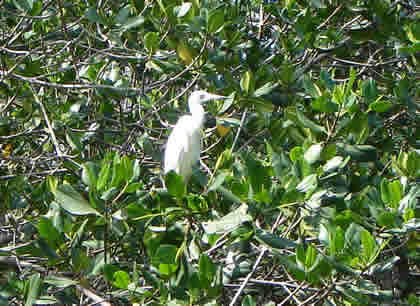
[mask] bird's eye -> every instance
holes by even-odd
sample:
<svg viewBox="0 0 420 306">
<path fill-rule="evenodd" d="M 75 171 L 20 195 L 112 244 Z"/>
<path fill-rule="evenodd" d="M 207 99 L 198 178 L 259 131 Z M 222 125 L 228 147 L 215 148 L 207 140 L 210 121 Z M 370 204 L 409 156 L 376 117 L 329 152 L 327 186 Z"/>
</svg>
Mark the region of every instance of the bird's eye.
<svg viewBox="0 0 420 306">
<path fill-rule="evenodd" d="M 206 97 L 205 96 L 204 94 L 200 94 L 199 99 L 202 100 Z"/>
</svg>

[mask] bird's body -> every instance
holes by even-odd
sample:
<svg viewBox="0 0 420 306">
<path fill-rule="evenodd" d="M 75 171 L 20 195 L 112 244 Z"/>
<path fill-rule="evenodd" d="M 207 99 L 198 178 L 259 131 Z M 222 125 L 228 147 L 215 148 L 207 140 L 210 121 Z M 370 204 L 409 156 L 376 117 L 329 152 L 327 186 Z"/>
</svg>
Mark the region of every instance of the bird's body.
<svg viewBox="0 0 420 306">
<path fill-rule="evenodd" d="M 185 115 L 180 118 L 169 136 L 165 152 L 164 161 L 164 170 L 165 174 L 172 170 L 183 177 L 185 182 L 187 182 L 191 175 L 194 164 L 199 161 L 201 148 L 201 137 L 200 130 L 204 121 L 205 113 L 201 104 L 210 100 L 219 99 L 224 97 L 208 93 L 204 91 L 194 91 L 189 98 L 189 108 L 192 115 Z"/>
</svg>

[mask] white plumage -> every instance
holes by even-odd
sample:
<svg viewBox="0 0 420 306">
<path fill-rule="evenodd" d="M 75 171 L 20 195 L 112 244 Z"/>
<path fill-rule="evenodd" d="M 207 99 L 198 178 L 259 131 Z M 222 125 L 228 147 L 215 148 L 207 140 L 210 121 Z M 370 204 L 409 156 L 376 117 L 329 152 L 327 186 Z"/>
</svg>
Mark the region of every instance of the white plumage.
<svg viewBox="0 0 420 306">
<path fill-rule="evenodd" d="M 205 91 L 200 90 L 192 93 L 188 100 L 189 108 L 191 115 L 185 115 L 180 118 L 175 126 L 168 139 L 165 152 L 164 161 L 164 172 L 165 174 L 172 170 L 173 170 L 184 178 L 184 182 L 187 183 L 192 173 L 192 169 L 194 164 L 199 161 L 201 148 L 201 135 L 200 130 L 204 121 L 205 113 L 201 104 L 210 100 L 214 100 L 224 98 L 223 96 L 208 93 Z"/>
</svg>

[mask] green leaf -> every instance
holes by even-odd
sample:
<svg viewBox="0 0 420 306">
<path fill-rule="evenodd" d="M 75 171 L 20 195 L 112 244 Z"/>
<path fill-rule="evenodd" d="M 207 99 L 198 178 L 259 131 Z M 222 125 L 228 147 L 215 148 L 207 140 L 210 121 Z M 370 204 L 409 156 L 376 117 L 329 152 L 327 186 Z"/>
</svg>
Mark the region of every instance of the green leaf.
<svg viewBox="0 0 420 306">
<path fill-rule="evenodd" d="M 199 262 L 199 266 L 198 277 L 199 277 L 202 288 L 209 289 L 211 285 L 213 279 L 215 278 L 217 269 L 216 265 L 212 263 L 211 259 L 207 256 L 207 255 L 203 254 L 200 257 Z"/>
<path fill-rule="evenodd" d="M 248 171 L 248 179 L 255 193 L 261 192 L 264 189 L 270 188 L 271 184 L 269 169 L 268 167 L 265 167 L 261 161 L 256 159 L 251 155 L 245 155 L 245 160 Z"/>
<path fill-rule="evenodd" d="M 235 99 L 235 92 L 232 92 L 227 98 L 223 99 L 223 105 L 219 111 L 218 112 L 219 116 L 220 115 L 226 112 L 232 105 Z M 238 121 L 240 122 L 239 119 Z"/>
<path fill-rule="evenodd" d="M 386 179 L 383 179 L 381 183 L 381 198 L 383 202 L 389 204 L 393 208 L 397 208 L 399 203 L 403 196 L 403 188 L 400 182 L 397 180 L 390 182 Z"/>
<path fill-rule="evenodd" d="M 224 18 L 225 10 L 223 9 L 217 9 L 210 14 L 208 20 L 208 32 L 211 33 L 216 33 L 223 29 L 224 23 Z"/>
<path fill-rule="evenodd" d="M 76 215 L 87 215 L 91 214 L 100 215 L 100 213 L 95 210 L 71 185 L 67 184 L 62 185 L 58 186 L 55 195 L 57 201 L 61 207 L 70 213 Z"/>
<path fill-rule="evenodd" d="M 270 93 L 277 87 L 279 86 L 279 83 L 268 82 L 261 87 L 255 90 L 254 94 L 253 95 L 254 97 L 258 97 L 269 94 Z"/>
<path fill-rule="evenodd" d="M 127 156 L 123 156 L 120 161 L 120 163 L 119 167 L 122 171 L 122 180 L 124 183 L 131 180 L 131 179 L 133 175 L 133 160 L 131 159 Z"/>
<path fill-rule="evenodd" d="M 331 100 L 331 97 L 328 95 L 322 95 L 314 100 L 311 104 L 311 107 L 315 110 L 321 112 L 329 113 L 333 113 L 338 111 L 338 106 L 335 102 L 334 104 Z"/>
<path fill-rule="evenodd" d="M 344 252 L 345 240 L 345 235 L 343 230 L 338 226 L 335 230 L 335 232 L 330 234 L 333 236 L 330 239 L 330 249 L 332 254 L 335 255 L 339 255 L 339 254 Z"/>
<path fill-rule="evenodd" d="M 127 272 L 123 271 L 120 270 L 120 271 L 115 272 L 113 276 L 113 282 L 112 282 L 114 286 L 120 289 L 127 289 L 131 281 L 129 274 Z"/>
<path fill-rule="evenodd" d="M 184 2 L 183 4 L 174 8 L 174 14 L 177 18 L 181 18 L 185 16 L 190 10 L 192 6 L 192 3 L 190 2 Z"/>
<path fill-rule="evenodd" d="M 343 167 L 343 164 L 344 158 L 340 156 L 335 156 L 326 163 L 323 167 L 323 171 L 326 172 L 333 172 L 338 169 Z"/>
<path fill-rule="evenodd" d="M 256 304 L 251 295 L 246 295 L 242 301 L 242 306 L 256 306 Z"/>
<path fill-rule="evenodd" d="M 209 192 L 212 191 L 216 190 L 224 183 L 225 179 L 229 174 L 225 172 L 222 172 L 216 177 L 214 181 L 208 189 Z"/>
<path fill-rule="evenodd" d="M 50 242 L 54 242 L 60 239 L 60 235 L 59 231 L 55 228 L 51 220 L 45 217 L 41 217 L 38 223 L 38 231 L 41 237 L 47 241 Z"/>
<path fill-rule="evenodd" d="M 109 177 L 110 177 L 111 163 L 108 161 L 104 161 L 101 168 L 101 169 L 99 173 L 96 187 L 98 191 L 100 191 L 104 189 L 107 185 Z"/>
<path fill-rule="evenodd" d="M 170 195 L 178 199 L 182 199 L 185 196 L 186 192 L 186 185 L 185 185 L 183 177 L 179 175 L 173 171 L 171 171 L 165 175 L 165 184 L 167 188 Z"/>
<path fill-rule="evenodd" d="M 305 116 L 297 107 L 296 109 L 296 113 L 298 121 L 305 127 L 310 129 L 312 131 L 318 133 L 322 133 L 327 134 L 327 132 L 324 127 L 320 126 L 316 124 Z"/>
<path fill-rule="evenodd" d="M 135 17 L 128 19 L 126 23 L 125 22 L 121 28 L 121 31 L 124 32 L 134 28 L 138 27 L 144 23 L 145 21 L 144 17 L 142 16 L 139 16 Z"/>
<path fill-rule="evenodd" d="M 217 170 L 226 169 L 230 170 L 232 166 L 233 162 L 233 155 L 231 150 L 229 149 L 225 149 L 219 156 L 216 163 L 215 169 Z"/>
<path fill-rule="evenodd" d="M 323 144 L 320 143 L 312 145 L 304 154 L 304 158 L 309 164 L 313 164 L 316 162 L 320 159 L 323 148 Z"/>
<path fill-rule="evenodd" d="M 218 191 L 222 193 L 224 197 L 225 197 L 234 203 L 239 204 L 241 203 L 241 199 L 234 194 L 233 192 L 226 188 L 222 186 L 219 186 L 217 189 Z"/>
<path fill-rule="evenodd" d="M 248 222 L 252 220 L 251 216 L 247 213 L 248 207 L 246 204 L 242 204 L 242 205 L 228 214 L 216 221 L 206 222 L 208 223 L 203 223 L 204 230 L 209 234 L 213 234 L 216 233 L 220 234 L 230 232 L 237 228 L 245 222 Z"/>
<path fill-rule="evenodd" d="M 296 248 L 297 244 L 296 243 L 292 241 L 287 239 L 262 230 L 258 230 L 255 234 L 255 238 L 260 242 L 270 247 L 271 248 L 280 250 L 288 248 Z"/>
<path fill-rule="evenodd" d="M 380 213 L 378 217 L 376 219 L 379 226 L 384 227 L 393 227 L 396 221 L 397 219 L 398 221 L 399 214 L 397 211 L 393 212 L 383 211 L 385 212 Z"/>
<path fill-rule="evenodd" d="M 118 153 L 117 152 L 114 156 L 112 164 L 112 174 L 110 186 L 113 187 L 119 187 L 124 178 L 124 169 L 125 168 L 121 167 L 121 161 L 120 157 Z"/>
<path fill-rule="evenodd" d="M 229 118 L 221 117 L 217 117 L 216 119 L 216 123 L 222 125 L 226 127 L 239 127 L 240 125 L 240 120 L 235 118 Z"/>
<path fill-rule="evenodd" d="M 296 188 L 298 191 L 306 193 L 307 192 L 313 190 L 317 187 L 317 175 L 315 174 L 311 174 L 304 178 L 296 187 Z"/>
<path fill-rule="evenodd" d="M 370 104 L 377 99 L 378 93 L 377 87 L 376 86 L 376 82 L 374 79 L 370 78 L 371 79 L 364 80 L 362 84 L 362 94 L 365 100 L 365 103 L 369 105 Z"/>
<path fill-rule="evenodd" d="M 83 183 L 89 186 L 90 187 L 96 187 L 97 183 L 97 171 L 98 171 L 96 163 L 92 162 L 87 162 L 82 165 L 82 177 Z"/>
<path fill-rule="evenodd" d="M 25 303 L 25 306 L 31 306 L 36 303 L 37 298 L 39 297 L 40 290 L 41 284 L 42 286 L 42 281 L 39 273 L 35 273 L 30 276 L 28 286 L 28 291 Z"/>
<path fill-rule="evenodd" d="M 304 244 L 299 244 L 297 248 L 296 249 L 296 263 L 301 270 L 303 271 L 305 270 L 305 266 L 306 254 L 305 249 L 303 245 Z"/>
<path fill-rule="evenodd" d="M 51 276 L 47 276 L 44 280 L 45 283 L 50 284 L 58 288 L 65 288 L 71 286 L 77 285 L 79 282 L 68 278 L 49 275 Z"/>
<path fill-rule="evenodd" d="M 313 98 L 317 98 L 322 96 L 322 93 L 320 89 L 313 81 L 308 75 L 304 75 L 303 82 L 303 86 L 305 90 L 305 93 L 309 95 Z"/>
<path fill-rule="evenodd" d="M 94 23 L 105 24 L 102 18 L 98 15 L 97 10 L 95 7 L 90 7 L 92 8 L 88 8 L 85 13 L 85 17 L 92 23 Z"/>
<path fill-rule="evenodd" d="M 377 151 L 375 147 L 370 145 L 350 145 L 342 143 L 337 143 L 337 147 L 346 155 L 351 156 L 352 159 L 361 162 L 367 162 L 376 161 L 377 159 Z"/>
<path fill-rule="evenodd" d="M 296 146 L 298 147 L 295 147 L 291 150 L 290 151 L 289 155 L 292 162 L 295 163 L 303 158 L 303 156 L 304 156 L 302 147 Z"/>
<path fill-rule="evenodd" d="M 158 247 L 152 259 L 152 264 L 158 269 L 161 274 L 165 276 L 169 276 L 175 273 L 178 267 L 178 263 L 176 261 L 176 256 L 178 248 L 175 245 L 163 244 Z"/>
<path fill-rule="evenodd" d="M 125 190 L 126 193 L 130 193 L 135 192 L 139 190 L 143 187 L 143 183 L 132 183 L 130 184 L 129 184 Z"/>
<path fill-rule="evenodd" d="M 379 113 L 388 111 L 392 106 L 392 102 L 388 101 L 377 100 L 369 105 L 369 109 L 371 110 Z M 378 99 L 380 99 L 379 97 Z"/>
<path fill-rule="evenodd" d="M 18 9 L 27 13 L 28 13 L 32 10 L 35 0 L 17 0 L 13 1 L 13 3 Z"/>
<path fill-rule="evenodd" d="M 358 254 L 360 250 L 360 239 L 361 241 L 360 235 L 361 227 L 355 223 L 351 223 L 349 227 L 347 229 L 345 233 L 345 237 L 346 247 L 350 248 L 353 252 L 353 254 Z"/>
<path fill-rule="evenodd" d="M 249 95 L 252 90 L 252 81 L 253 83 L 252 77 L 253 79 L 252 72 L 250 71 L 248 71 L 243 74 L 243 75 L 240 82 L 241 89 Z"/>
<path fill-rule="evenodd" d="M 144 37 L 144 43 L 146 48 L 149 52 L 150 54 L 154 54 L 159 47 L 159 43 L 160 39 L 159 34 L 155 32 L 148 32 Z"/>
<path fill-rule="evenodd" d="M 376 251 L 376 244 L 375 240 L 372 236 L 367 230 L 361 228 L 360 235 L 362 247 L 362 251 L 361 256 L 364 260 L 364 262 L 366 265 L 370 264 L 371 260 L 375 257 Z"/>
<path fill-rule="evenodd" d="M 314 269 L 317 257 L 317 252 L 315 248 L 314 248 L 311 243 L 306 250 L 305 263 L 305 270 L 309 272 L 309 271 Z"/>
</svg>

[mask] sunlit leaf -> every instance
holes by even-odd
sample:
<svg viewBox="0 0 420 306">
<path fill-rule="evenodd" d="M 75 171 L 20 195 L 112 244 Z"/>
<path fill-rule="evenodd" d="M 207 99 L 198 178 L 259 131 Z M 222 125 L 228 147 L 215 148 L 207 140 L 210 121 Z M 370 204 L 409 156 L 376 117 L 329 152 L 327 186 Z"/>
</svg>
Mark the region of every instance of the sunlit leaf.
<svg viewBox="0 0 420 306">
<path fill-rule="evenodd" d="M 59 186 L 56 190 L 55 195 L 57 202 L 66 210 L 70 213 L 76 215 L 87 215 L 91 214 L 100 215 L 74 188 L 68 184 L 64 184 Z"/>
<path fill-rule="evenodd" d="M 230 232 L 241 225 L 242 223 L 247 222 L 252 220 L 251 216 L 247 212 L 248 207 L 244 204 L 239 207 L 233 211 L 216 221 L 208 222 L 203 224 L 204 228 L 207 233 L 223 233 Z"/>
</svg>

